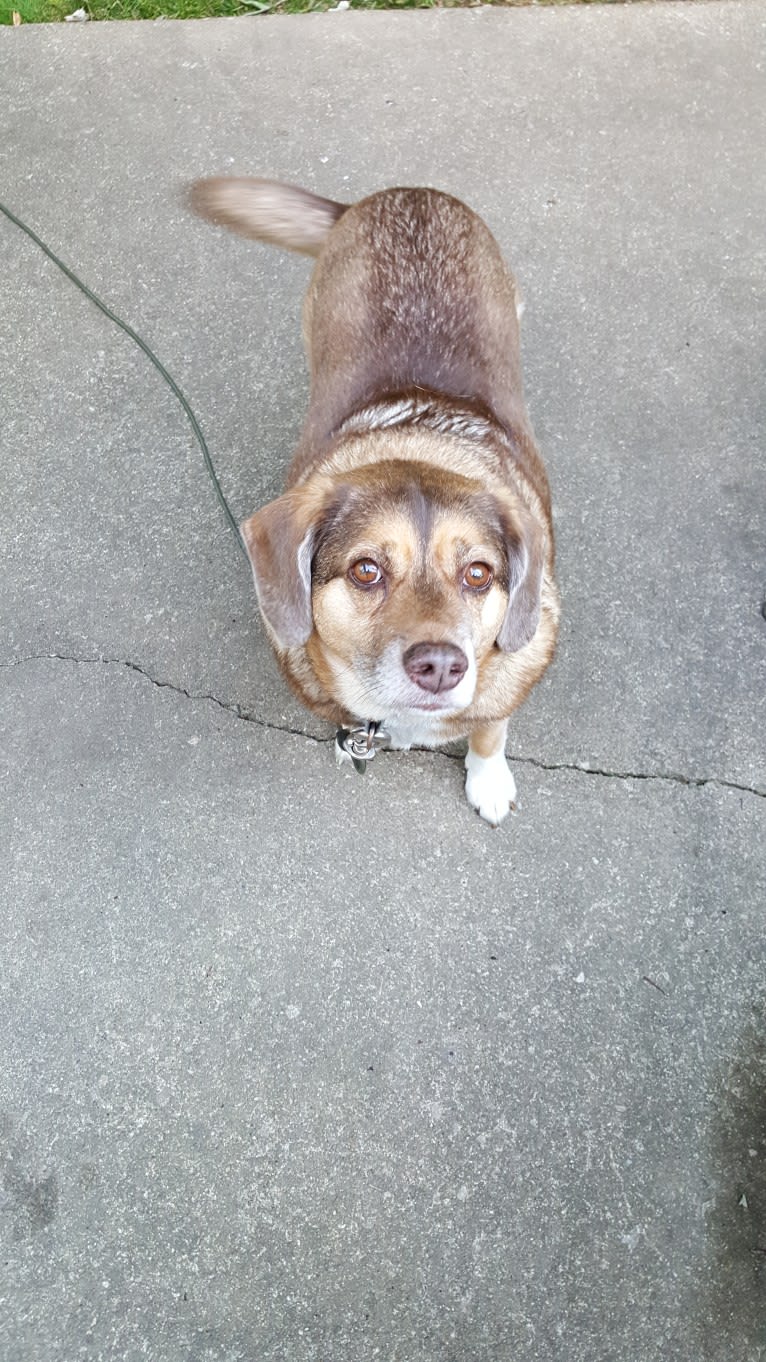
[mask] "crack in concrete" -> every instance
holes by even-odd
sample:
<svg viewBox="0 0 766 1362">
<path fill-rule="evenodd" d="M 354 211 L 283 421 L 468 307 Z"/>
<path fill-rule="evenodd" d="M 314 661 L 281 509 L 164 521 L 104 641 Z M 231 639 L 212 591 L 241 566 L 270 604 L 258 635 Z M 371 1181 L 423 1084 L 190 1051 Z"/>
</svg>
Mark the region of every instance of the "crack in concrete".
<svg viewBox="0 0 766 1362">
<path fill-rule="evenodd" d="M 0 668 L 8 668 L 31 662 L 44 660 L 65 661 L 80 665 L 96 664 L 121 666 L 140 675 L 157 688 L 168 689 L 193 701 L 208 701 L 245 722 L 252 723 L 263 729 L 300 737 L 318 744 L 334 743 L 334 737 L 324 737 L 264 720 L 250 713 L 238 704 L 225 702 L 211 693 L 194 693 L 175 683 L 156 678 L 139 665 L 129 660 L 109 657 L 80 657 L 68 654 L 44 653 L 23 656 L 0 663 Z M 700 788 L 713 785 L 766 799 L 766 789 L 745 785 L 719 777 L 696 777 L 677 772 L 649 772 L 615 771 L 582 763 L 553 763 L 517 754 L 509 754 L 509 762 L 531 766 L 544 771 L 565 771 L 587 776 L 624 780 L 673 783 L 693 788 Z M 454 756 L 439 749 L 416 749 L 412 750 L 435 750 L 438 754 L 454 761 Z"/>
<path fill-rule="evenodd" d="M 158 679 L 133 661 L 105 656 L 81 657 L 72 654 L 44 653 L 24 656 L 0 663 L 0 667 L 10 668 L 25 663 L 46 660 L 71 662 L 77 665 L 88 665 L 99 664 L 123 667 L 138 674 L 160 689 L 168 689 L 193 701 L 209 701 L 225 711 L 244 721 L 253 723 L 265 729 L 271 729 L 295 736 L 300 736 L 319 743 L 330 740 L 306 733 L 302 730 L 274 724 L 249 713 L 240 705 L 223 701 L 210 692 L 198 693 L 192 692 L 174 682 Z"/>
<path fill-rule="evenodd" d="M 582 763 L 546 763 L 538 759 L 508 753 L 508 762 L 529 765 L 548 771 L 570 771 L 589 776 L 596 776 L 613 779 L 640 781 L 659 781 L 679 784 L 693 788 L 700 788 L 710 784 L 755 795 L 760 798 L 766 798 L 766 789 L 744 785 L 721 777 L 700 777 L 688 776 L 678 772 L 650 772 L 614 771 Z"/>
</svg>

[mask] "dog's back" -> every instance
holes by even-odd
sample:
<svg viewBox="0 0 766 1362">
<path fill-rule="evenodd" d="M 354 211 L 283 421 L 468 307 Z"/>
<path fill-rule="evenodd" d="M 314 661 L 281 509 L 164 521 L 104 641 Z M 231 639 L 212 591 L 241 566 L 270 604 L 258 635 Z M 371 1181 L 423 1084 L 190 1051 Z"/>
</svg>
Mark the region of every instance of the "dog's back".
<svg viewBox="0 0 766 1362">
<path fill-rule="evenodd" d="M 305 326 L 313 379 L 312 400 L 316 400 L 315 435 L 333 429 L 345 412 L 378 396 L 415 387 L 452 397 L 483 402 L 502 420 L 515 423 L 520 417 L 521 384 L 518 361 L 518 329 L 515 284 L 487 227 L 467 206 L 446 194 L 427 189 L 394 189 L 380 192 L 349 208 L 336 222 L 318 258 L 306 305 Z M 352 371 L 348 367 L 348 356 L 354 356 Z"/>
<path fill-rule="evenodd" d="M 538 459 L 524 404 L 519 358 L 518 297 L 515 282 L 490 231 L 477 214 L 453 196 L 431 189 L 394 188 L 381 191 L 351 206 L 324 199 L 299 188 L 260 179 L 221 178 L 198 182 L 191 193 L 194 211 L 241 234 L 318 257 L 305 305 L 304 328 L 311 373 L 311 396 L 303 437 L 293 465 L 292 477 L 303 476 L 311 460 L 322 457 L 333 434 L 350 413 L 370 403 L 423 390 L 476 405 L 479 418 L 483 408 L 503 425 L 515 444 L 523 472 L 544 503 L 548 503 L 547 481 Z"/>
</svg>

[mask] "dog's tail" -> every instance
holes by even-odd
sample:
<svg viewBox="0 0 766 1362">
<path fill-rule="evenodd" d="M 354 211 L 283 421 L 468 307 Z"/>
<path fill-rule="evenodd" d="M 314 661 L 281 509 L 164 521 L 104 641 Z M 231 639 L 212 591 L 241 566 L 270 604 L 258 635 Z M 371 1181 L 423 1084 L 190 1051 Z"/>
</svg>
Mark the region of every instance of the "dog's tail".
<svg viewBox="0 0 766 1362">
<path fill-rule="evenodd" d="M 218 177 L 196 181 L 191 187 L 190 198 L 191 209 L 200 216 L 244 236 L 276 244 L 287 249 L 316 256 L 331 228 L 348 206 L 322 198 L 298 187 L 258 178 Z"/>
</svg>

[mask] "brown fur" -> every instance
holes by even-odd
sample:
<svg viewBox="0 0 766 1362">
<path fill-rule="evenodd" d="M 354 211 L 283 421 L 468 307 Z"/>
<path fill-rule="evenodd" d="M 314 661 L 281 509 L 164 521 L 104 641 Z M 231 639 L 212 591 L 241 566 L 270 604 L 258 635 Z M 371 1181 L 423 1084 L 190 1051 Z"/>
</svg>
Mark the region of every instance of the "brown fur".
<svg viewBox="0 0 766 1362">
<path fill-rule="evenodd" d="M 304 310 L 304 331 L 311 375 L 310 404 L 284 496 L 254 514 L 242 527 L 266 624 L 283 672 L 306 706 L 334 723 L 387 718 L 385 698 L 398 694 L 397 657 L 418 641 L 457 641 L 475 651 L 476 683 L 472 700 L 458 712 L 433 715 L 428 742 L 469 735 L 478 756 L 489 757 L 502 746 L 507 716 L 520 704 L 551 661 L 556 640 L 558 609 L 548 483 L 526 412 L 521 385 L 516 285 L 488 228 L 464 203 L 434 190 L 386 190 L 348 208 L 269 181 L 200 181 L 192 193 L 194 210 L 237 231 L 318 255 Z M 367 557 L 385 569 L 383 584 L 363 591 L 348 578 L 351 564 Z M 480 561 L 495 573 L 489 589 L 476 595 L 462 585 L 466 564 Z"/>
</svg>

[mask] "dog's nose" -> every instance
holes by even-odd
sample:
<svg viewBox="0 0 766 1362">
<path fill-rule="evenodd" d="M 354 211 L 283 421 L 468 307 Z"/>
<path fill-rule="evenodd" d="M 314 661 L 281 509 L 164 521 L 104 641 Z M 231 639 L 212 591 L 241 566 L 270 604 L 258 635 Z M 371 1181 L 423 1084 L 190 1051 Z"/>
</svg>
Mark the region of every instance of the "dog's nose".
<svg viewBox="0 0 766 1362">
<path fill-rule="evenodd" d="M 447 643 L 424 642 L 413 645 L 405 651 L 403 658 L 403 666 L 409 678 L 422 689 L 430 693 L 435 694 L 451 690 L 461 681 L 468 667 L 468 659 L 460 647 Z"/>
</svg>

